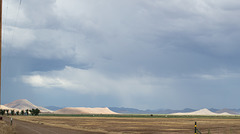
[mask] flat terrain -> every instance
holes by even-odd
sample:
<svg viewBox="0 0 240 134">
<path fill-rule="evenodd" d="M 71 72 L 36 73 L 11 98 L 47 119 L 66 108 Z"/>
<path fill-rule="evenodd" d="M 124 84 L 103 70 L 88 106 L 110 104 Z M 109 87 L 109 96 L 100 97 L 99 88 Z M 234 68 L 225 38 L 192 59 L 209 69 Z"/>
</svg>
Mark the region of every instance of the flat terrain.
<svg viewBox="0 0 240 134">
<path fill-rule="evenodd" d="M 84 131 L 71 129 L 56 127 L 49 125 L 45 125 L 42 123 L 35 123 L 23 121 L 15 119 L 13 119 L 13 124 L 14 125 L 10 126 L 10 118 L 6 117 L 5 116 L 2 122 L 5 124 L 4 127 L 0 126 L 0 134 L 99 134 L 97 133 L 92 133 L 88 131 Z"/>
<path fill-rule="evenodd" d="M 9 126 L 7 123 L 2 120 L 0 120 L 0 134 L 15 134 L 15 132 L 13 128 L 14 127 Z"/>
<path fill-rule="evenodd" d="M 31 122 L 37 124 L 41 124 L 58 127 L 70 129 L 84 131 L 82 132 L 113 133 L 148 133 L 183 134 L 192 134 L 194 131 L 194 124 L 196 120 L 198 124 L 198 129 L 203 133 L 207 134 L 209 131 L 213 134 L 217 133 L 218 134 L 233 134 L 240 133 L 240 121 L 239 117 L 233 118 L 235 117 L 227 118 L 202 117 L 200 118 L 183 118 L 179 117 L 175 118 L 154 118 L 124 117 L 73 117 L 51 116 L 14 116 L 14 119 L 25 120 L 23 121 Z"/>
</svg>

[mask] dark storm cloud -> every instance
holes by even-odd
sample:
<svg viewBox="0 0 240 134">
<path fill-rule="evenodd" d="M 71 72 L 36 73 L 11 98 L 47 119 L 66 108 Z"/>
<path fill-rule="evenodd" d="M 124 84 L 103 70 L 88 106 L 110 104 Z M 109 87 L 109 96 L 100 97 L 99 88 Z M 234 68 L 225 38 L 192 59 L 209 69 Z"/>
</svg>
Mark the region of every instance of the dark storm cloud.
<svg viewBox="0 0 240 134">
<path fill-rule="evenodd" d="M 20 74 L 13 76 L 18 83 L 23 82 L 30 88 L 37 92 L 46 92 L 47 90 L 58 91 L 70 94 L 78 93 L 79 95 L 86 94 L 92 97 L 109 95 L 109 98 L 116 98 L 116 105 L 120 105 L 142 107 L 161 107 L 161 104 L 155 104 L 156 101 L 165 102 L 163 107 L 184 107 L 193 105 L 187 98 L 198 92 L 204 98 L 199 100 L 199 107 L 209 106 L 205 100 L 211 100 L 212 95 L 218 101 L 229 90 L 229 96 L 234 94 L 237 90 L 238 84 L 233 81 L 238 81 L 240 72 L 238 59 L 240 47 L 239 42 L 239 38 L 240 19 L 237 17 L 240 12 L 239 7 L 240 2 L 233 0 L 227 2 L 222 0 L 217 1 L 209 0 L 184 0 L 180 1 L 162 0 L 124 0 L 120 1 L 104 0 L 92 0 L 88 1 L 84 0 L 71 0 L 67 1 L 61 0 L 45 0 L 41 1 L 33 0 L 22 1 L 21 9 L 19 13 L 19 21 L 16 26 L 12 25 L 14 21 L 14 8 L 8 8 L 12 9 L 5 25 L 5 30 L 10 34 L 5 34 L 6 42 L 5 50 L 10 53 L 6 55 L 27 57 L 23 63 L 17 63 L 27 68 Z M 231 97 L 228 103 L 219 104 L 213 103 L 216 107 L 237 106 L 233 104 L 229 104 Z M 11 31 L 15 31 L 14 40 L 11 40 Z M 139 98 L 145 98 L 147 102 L 138 102 Z M 10 6 L 17 7 L 18 5 L 12 2 Z M 219 95 L 214 93 L 219 91 Z"/>
</svg>

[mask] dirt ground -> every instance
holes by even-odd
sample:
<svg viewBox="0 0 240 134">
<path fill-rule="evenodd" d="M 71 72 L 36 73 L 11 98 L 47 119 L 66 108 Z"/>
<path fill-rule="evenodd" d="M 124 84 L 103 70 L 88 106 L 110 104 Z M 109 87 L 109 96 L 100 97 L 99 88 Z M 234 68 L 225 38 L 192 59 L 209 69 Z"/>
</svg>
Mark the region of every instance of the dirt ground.
<svg viewBox="0 0 240 134">
<path fill-rule="evenodd" d="M 102 134 L 98 132 L 93 132 L 78 130 L 64 128 L 52 126 L 50 125 L 45 125 L 41 123 L 34 123 L 20 120 L 14 119 L 13 118 L 12 126 L 10 125 L 11 123 L 9 122 L 11 122 L 9 117 L 4 117 L 3 120 L 5 122 L 3 123 L 8 125 L 7 127 L 10 127 L 14 129 L 14 134 Z M 6 126 L 5 128 L 1 128 L 0 134 L 12 134 L 12 131 L 8 131 L 6 132 Z M 4 133 L 1 132 L 3 131 Z"/>
<path fill-rule="evenodd" d="M 16 133 L 13 127 L 12 127 L 2 120 L 0 120 L 0 134 L 15 134 Z"/>
<path fill-rule="evenodd" d="M 13 118 L 28 121 L 34 123 L 60 127 L 65 128 L 79 130 L 92 132 L 115 133 L 155 133 L 178 134 L 190 134 L 194 133 L 194 124 L 196 120 L 198 124 L 197 126 L 200 131 L 204 134 L 211 132 L 211 134 L 227 134 L 240 133 L 240 119 L 216 119 L 182 118 L 132 118 L 100 117 L 57 117 L 41 116 L 37 117 L 29 116 L 28 117 L 22 116 L 17 116 Z"/>
</svg>

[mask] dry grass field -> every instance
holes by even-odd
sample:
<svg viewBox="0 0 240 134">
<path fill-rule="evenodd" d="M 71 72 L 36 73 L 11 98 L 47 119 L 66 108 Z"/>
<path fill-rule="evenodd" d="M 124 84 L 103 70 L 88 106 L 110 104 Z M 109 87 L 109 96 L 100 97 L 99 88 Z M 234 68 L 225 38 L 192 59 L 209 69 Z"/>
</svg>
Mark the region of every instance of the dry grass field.
<svg viewBox="0 0 240 134">
<path fill-rule="evenodd" d="M 198 129 L 204 134 L 208 134 L 209 132 L 212 134 L 235 134 L 240 133 L 240 119 L 223 119 L 201 118 L 137 118 L 115 117 L 67 117 L 45 116 L 40 116 L 36 117 L 32 116 L 16 116 L 13 118 L 17 119 L 31 122 L 35 123 L 61 127 L 79 130 L 85 130 L 94 132 L 115 133 L 155 133 L 178 134 L 194 134 L 194 124 L 196 120 L 198 124 Z"/>
<path fill-rule="evenodd" d="M 5 123 L 4 121 L 0 121 L 0 134 L 15 134 L 15 132 L 13 128 Z"/>
</svg>

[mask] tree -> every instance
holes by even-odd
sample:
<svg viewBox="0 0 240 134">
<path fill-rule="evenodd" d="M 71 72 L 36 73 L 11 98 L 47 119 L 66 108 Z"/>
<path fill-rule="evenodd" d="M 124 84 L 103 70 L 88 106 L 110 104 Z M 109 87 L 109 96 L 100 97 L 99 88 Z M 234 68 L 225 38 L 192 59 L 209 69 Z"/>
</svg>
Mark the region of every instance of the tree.
<svg viewBox="0 0 240 134">
<path fill-rule="evenodd" d="M 24 110 L 21 110 L 21 115 L 24 115 Z"/>
<path fill-rule="evenodd" d="M 15 111 L 13 110 L 11 110 L 11 115 L 14 115 L 15 113 Z"/>
<path fill-rule="evenodd" d="M 35 116 L 39 115 L 40 111 L 37 107 L 36 109 L 29 110 L 31 114 L 31 115 L 35 115 Z"/>
<path fill-rule="evenodd" d="M 27 115 L 30 114 L 28 112 L 30 111 L 27 109 L 25 110 Z"/>
<path fill-rule="evenodd" d="M 18 111 L 17 110 L 16 115 L 19 115 L 20 112 Z"/>
<path fill-rule="evenodd" d="M 4 115 L 5 114 L 5 110 L 1 109 L 0 111 L 1 115 Z"/>
<path fill-rule="evenodd" d="M 34 116 L 34 109 L 30 110 L 29 110 L 32 116 L 33 114 Z"/>
<path fill-rule="evenodd" d="M 9 110 L 7 108 L 6 113 L 7 111 L 7 115 L 9 115 Z"/>
<path fill-rule="evenodd" d="M 41 111 L 37 108 L 36 107 L 34 114 L 36 116 L 38 116 L 40 112 Z"/>
</svg>

